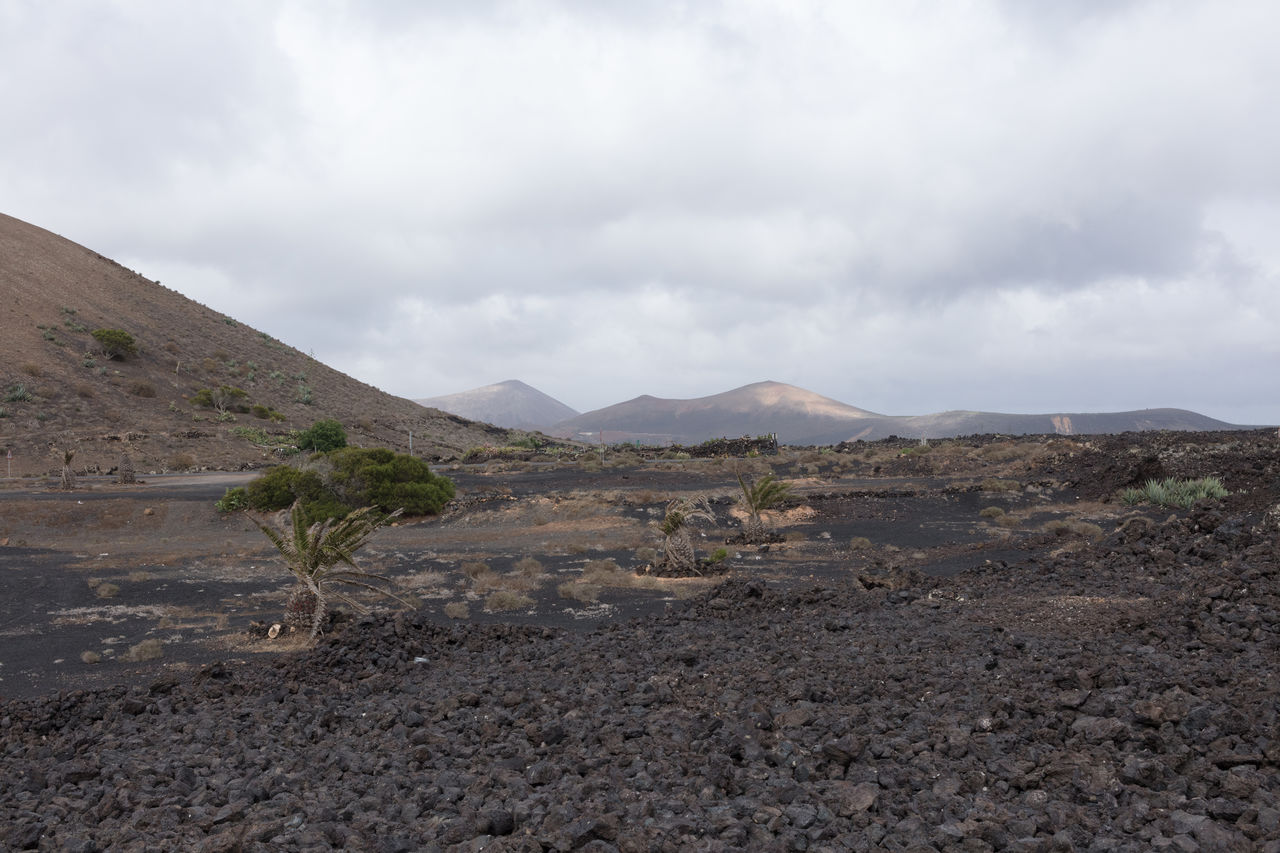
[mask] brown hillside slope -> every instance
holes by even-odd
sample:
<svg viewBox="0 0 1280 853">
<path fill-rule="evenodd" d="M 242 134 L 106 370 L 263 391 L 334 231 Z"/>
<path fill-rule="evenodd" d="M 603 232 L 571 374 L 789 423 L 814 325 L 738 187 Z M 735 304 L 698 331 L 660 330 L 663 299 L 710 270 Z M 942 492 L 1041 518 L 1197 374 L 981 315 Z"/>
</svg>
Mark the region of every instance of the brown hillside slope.
<svg viewBox="0 0 1280 853">
<path fill-rule="evenodd" d="M 351 444 L 407 450 L 411 431 L 418 456 L 452 457 L 477 444 L 493 443 L 503 433 L 387 394 L 332 369 L 293 348 L 145 278 L 84 247 L 25 222 L 0 214 L 0 467 L 5 465 L 4 451 L 11 450 L 14 477 L 60 470 L 63 450 L 76 450 L 73 466 L 78 472 L 109 472 L 126 452 L 139 473 L 195 468 L 232 469 L 271 463 L 272 444 L 324 417 L 335 418 L 346 426 Z M 271 408 L 285 417 L 279 423 L 244 412 L 220 418 L 217 411 L 192 405 L 191 398 L 201 389 L 224 385 L 244 389 L 247 403 Z M 123 360 L 105 358 L 90 333 L 99 327 L 128 331 L 138 343 L 139 355 Z"/>
</svg>

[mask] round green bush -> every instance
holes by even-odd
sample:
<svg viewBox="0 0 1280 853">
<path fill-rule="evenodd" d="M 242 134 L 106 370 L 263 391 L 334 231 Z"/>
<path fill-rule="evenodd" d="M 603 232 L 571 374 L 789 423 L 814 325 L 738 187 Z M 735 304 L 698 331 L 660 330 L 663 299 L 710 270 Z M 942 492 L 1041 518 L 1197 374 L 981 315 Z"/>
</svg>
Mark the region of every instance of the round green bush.
<svg viewBox="0 0 1280 853">
<path fill-rule="evenodd" d="M 92 330 L 91 335 L 98 343 L 102 351 L 109 358 L 123 359 L 137 353 L 136 343 L 132 335 L 125 331 L 117 329 L 107 329 L 103 328 Z"/>
<path fill-rule="evenodd" d="M 248 503 L 251 508 L 263 512 L 280 510 L 289 507 L 296 498 L 293 487 L 295 481 L 299 473 L 298 469 L 284 464 L 268 469 L 264 474 L 248 483 L 245 488 Z"/>
<path fill-rule="evenodd" d="M 345 430 L 337 420 L 331 419 L 323 419 L 316 422 L 309 428 L 298 435 L 297 447 L 301 450 L 311 450 L 317 452 L 326 452 L 347 447 L 347 439 Z"/>
</svg>

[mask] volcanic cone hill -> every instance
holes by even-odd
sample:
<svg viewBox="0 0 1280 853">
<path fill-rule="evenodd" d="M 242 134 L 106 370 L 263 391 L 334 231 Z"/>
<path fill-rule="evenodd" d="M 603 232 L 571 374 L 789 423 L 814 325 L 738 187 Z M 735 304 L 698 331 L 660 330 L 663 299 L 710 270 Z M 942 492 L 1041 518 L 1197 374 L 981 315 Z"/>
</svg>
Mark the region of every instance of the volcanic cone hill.
<svg viewBox="0 0 1280 853">
<path fill-rule="evenodd" d="M 505 433 L 395 397 L 332 369 L 284 343 L 162 286 L 79 244 L 0 213 L 0 324 L 0 443 L 12 453 L 13 476 L 58 470 L 65 450 L 75 450 L 73 468 L 81 472 L 108 472 L 126 455 L 138 471 L 239 468 L 271 463 L 274 445 L 286 441 L 290 430 L 307 427 L 320 418 L 335 418 L 344 425 L 353 444 L 407 449 L 412 430 L 415 451 L 424 456 L 453 457 L 473 446 L 498 441 Z M 109 358 L 91 333 L 98 329 L 124 330 L 134 339 L 138 353 L 124 358 Z M 242 389 L 225 412 L 195 403 L 198 392 L 225 387 Z"/>
</svg>

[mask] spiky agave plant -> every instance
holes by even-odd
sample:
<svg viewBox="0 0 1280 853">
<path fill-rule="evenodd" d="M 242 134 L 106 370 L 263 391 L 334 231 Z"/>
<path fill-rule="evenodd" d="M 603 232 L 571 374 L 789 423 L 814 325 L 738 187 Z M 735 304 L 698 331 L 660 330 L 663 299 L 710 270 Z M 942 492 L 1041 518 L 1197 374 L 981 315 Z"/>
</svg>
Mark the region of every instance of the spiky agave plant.
<svg viewBox="0 0 1280 853">
<path fill-rule="evenodd" d="M 696 557 L 689 531 L 692 524 L 698 521 L 714 522 L 715 516 L 705 495 L 694 498 L 677 498 L 667 505 L 663 520 L 659 526 L 659 530 L 663 537 L 663 559 L 670 568 L 683 571 L 696 570 Z"/>
<path fill-rule="evenodd" d="M 348 586 L 366 589 L 409 606 L 408 602 L 376 583 L 391 584 L 390 578 L 358 568 L 354 562 L 354 554 L 376 530 L 401 514 L 401 509 L 385 515 L 376 507 L 359 508 L 341 519 L 328 519 L 309 525 L 301 501 L 295 501 L 290 510 L 289 525 L 280 530 L 253 519 L 280 554 L 299 583 L 286 608 L 291 615 L 310 614 L 310 639 L 317 638 L 327 612 L 327 596 L 332 595 L 359 609 L 366 608 L 332 587 Z"/>
<path fill-rule="evenodd" d="M 747 542 L 754 542 L 762 540 L 765 534 L 765 527 L 762 516 L 763 512 L 776 506 L 791 496 L 790 484 L 783 481 L 776 480 L 773 474 L 767 474 L 753 482 L 749 481 L 739 472 L 737 476 L 742 492 L 741 503 L 749 516 L 744 524 L 744 536 Z"/>
</svg>

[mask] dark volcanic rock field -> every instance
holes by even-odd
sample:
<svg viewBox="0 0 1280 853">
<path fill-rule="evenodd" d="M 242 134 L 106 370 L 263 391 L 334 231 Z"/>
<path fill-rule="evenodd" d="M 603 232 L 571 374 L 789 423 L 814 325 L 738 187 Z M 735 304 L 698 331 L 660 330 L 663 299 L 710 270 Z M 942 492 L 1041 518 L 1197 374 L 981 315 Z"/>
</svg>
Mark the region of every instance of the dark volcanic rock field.
<svg viewBox="0 0 1280 853">
<path fill-rule="evenodd" d="M 895 576 L 891 588 L 863 589 L 860 584 L 782 589 L 738 578 L 655 619 L 618 624 L 583 634 L 509 625 L 435 627 L 419 614 L 366 617 L 307 654 L 240 671 L 210 665 L 196 679 L 6 703 L 0 721 L 0 848 L 75 850 L 909 850 L 1280 851 L 1280 577 L 1275 520 L 1203 507 L 1159 523 L 1135 519 L 1087 550 L 946 578 Z"/>
</svg>

